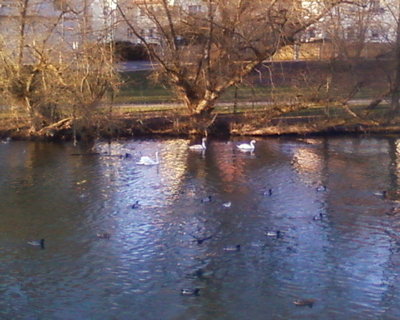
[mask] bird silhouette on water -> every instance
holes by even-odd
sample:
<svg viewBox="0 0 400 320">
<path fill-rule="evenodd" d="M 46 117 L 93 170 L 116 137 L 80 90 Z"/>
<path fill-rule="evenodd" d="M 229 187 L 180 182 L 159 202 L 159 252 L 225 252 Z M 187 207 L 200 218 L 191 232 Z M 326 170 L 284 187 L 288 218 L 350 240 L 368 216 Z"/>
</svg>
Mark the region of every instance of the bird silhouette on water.
<svg viewBox="0 0 400 320">
<path fill-rule="evenodd" d="M 191 234 L 191 236 L 196 240 L 192 240 L 196 242 L 197 242 L 198 245 L 200 245 L 205 241 L 210 239 L 214 236 L 212 235 L 202 238 L 196 236 Z"/>
<path fill-rule="evenodd" d="M 223 250 L 229 252 L 235 252 L 240 251 L 241 247 L 241 245 L 239 244 L 237 245 L 224 247 Z"/>
<path fill-rule="evenodd" d="M 111 234 L 107 232 L 101 232 L 96 234 L 97 238 L 102 239 L 109 239 L 111 238 Z"/>
<path fill-rule="evenodd" d="M 279 230 L 275 231 L 267 231 L 266 234 L 267 237 L 274 237 L 278 239 L 279 238 L 281 238 L 282 234 L 283 233 Z"/>
<path fill-rule="evenodd" d="M 136 209 L 140 207 L 139 201 L 137 200 L 131 207 L 132 209 Z"/>
<path fill-rule="evenodd" d="M 264 195 L 268 196 L 272 196 L 273 192 L 271 188 L 269 189 L 263 193 Z"/>
<path fill-rule="evenodd" d="M 201 202 L 204 203 L 211 202 L 212 200 L 212 196 L 208 196 L 205 198 L 201 199 Z"/>
<path fill-rule="evenodd" d="M 34 246 L 40 246 L 41 249 L 45 249 L 45 239 L 42 239 L 38 240 L 28 241 L 28 244 Z"/>
<path fill-rule="evenodd" d="M 200 289 L 198 288 L 191 289 L 189 288 L 183 288 L 185 289 L 181 289 L 181 295 L 186 296 L 198 296 L 200 291 Z"/>
</svg>

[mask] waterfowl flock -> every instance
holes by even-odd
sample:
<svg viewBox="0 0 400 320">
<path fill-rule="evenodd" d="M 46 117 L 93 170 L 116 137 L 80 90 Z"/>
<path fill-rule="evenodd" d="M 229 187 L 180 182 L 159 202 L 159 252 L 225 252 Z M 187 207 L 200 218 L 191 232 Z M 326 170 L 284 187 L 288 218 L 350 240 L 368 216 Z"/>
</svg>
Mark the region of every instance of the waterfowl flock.
<svg viewBox="0 0 400 320">
<path fill-rule="evenodd" d="M 157 151 L 154 156 L 154 158 L 147 156 L 143 156 L 135 163 L 138 165 L 151 166 L 160 164 L 159 152 Z M 232 208 L 232 202 L 230 201 L 220 202 L 211 195 L 209 195 L 203 198 L 200 198 L 200 202 L 205 204 L 207 206 L 212 202 L 225 208 Z M 228 255 L 240 254 L 243 249 L 242 244 L 235 244 L 223 246 L 220 249 Z M 191 234 L 193 241 L 198 245 L 202 245 L 207 241 L 216 241 L 214 235 L 197 236 Z M 200 295 L 200 288 L 194 287 L 195 288 L 186 287 L 179 290 L 182 296 L 190 296 L 194 297 Z M 252 140 L 248 143 L 244 143 L 235 145 L 235 148 L 247 152 L 254 152 L 256 140 Z M 283 234 L 281 230 L 267 230 L 264 235 L 272 240 L 269 241 L 280 241 L 278 240 L 273 240 L 282 238 Z M 198 150 L 203 151 L 207 149 L 206 138 L 202 138 L 201 144 L 190 145 L 188 150 Z M 97 233 L 96 236 L 99 239 L 108 240 L 112 238 L 111 233 L 102 231 Z M 45 240 L 41 239 L 36 241 L 29 241 L 28 244 L 33 246 L 37 246 L 43 249 L 45 248 L 44 244 Z M 311 300 L 296 300 L 292 303 L 299 306 L 304 305 L 312 306 L 313 302 Z M 198 279 L 204 279 L 204 270 L 200 269 L 192 274 Z M 138 199 L 128 206 L 132 209 L 140 209 L 140 204 Z M 262 195 L 272 197 L 274 193 L 272 188 L 268 188 Z M 327 190 L 325 186 L 316 187 L 316 191 L 321 192 Z M 126 153 L 123 158 L 128 159 L 132 158 L 132 155 Z M 322 213 L 319 217 L 319 220 L 322 220 Z"/>
<path fill-rule="evenodd" d="M 229 242 L 220 245 L 219 250 L 223 250 L 228 258 L 232 257 L 232 260 L 243 255 L 247 254 L 246 250 L 248 249 L 245 242 L 239 244 L 233 239 L 233 244 L 229 245 Z M 216 207 L 220 208 L 232 208 L 232 202 L 227 198 L 219 199 L 213 194 L 203 198 L 207 194 L 203 194 L 195 199 L 196 205 L 200 205 L 199 201 L 205 204 L 204 207 L 215 204 Z M 203 245 L 203 247 L 198 247 L 199 251 L 204 249 L 211 242 L 212 244 L 217 243 L 220 239 L 211 235 L 207 235 L 202 237 L 192 236 L 193 239 L 186 240 L 188 244 L 196 249 L 196 245 Z M 179 297 L 179 292 L 183 296 L 182 299 L 187 299 L 183 297 L 196 297 L 204 294 L 206 290 L 203 288 L 181 286 L 177 286 L 175 294 Z M 266 236 L 268 241 L 280 244 L 279 240 L 274 240 L 284 237 L 284 240 L 288 236 L 286 232 L 282 235 L 281 230 L 273 230 L 265 230 L 264 236 Z M 275 197 L 280 194 L 280 190 L 276 189 L 274 184 L 274 189 L 263 186 L 261 186 L 256 192 L 259 197 L 262 193 L 268 197 Z M 160 163 L 158 151 L 154 157 L 143 157 L 136 163 L 142 165 L 155 165 Z M 316 300 L 310 299 L 298 299 L 293 301 L 294 306 L 303 306 L 312 308 Z M 31 249 L 34 253 L 38 252 L 43 253 L 39 250 L 45 248 L 45 239 L 40 239 L 42 240 L 30 241 L 29 245 L 37 247 Z M 96 235 L 100 239 L 112 239 L 111 241 L 103 240 L 97 240 L 100 245 L 113 243 L 115 237 L 103 232 Z M 384 191 L 375 194 L 383 199 L 396 199 L 398 194 L 384 190 Z M 308 218 L 312 218 L 315 221 L 322 221 L 327 218 L 325 215 L 317 211 L 310 214 Z M 328 189 L 325 185 L 318 186 L 314 184 L 314 185 L 310 187 L 311 192 L 320 192 L 323 197 L 323 193 L 328 191 Z M 128 205 L 133 209 L 139 209 L 139 200 L 133 201 L 132 200 L 125 204 L 129 211 Z M 203 271 L 198 270 L 194 272 L 196 277 L 200 279 L 203 277 Z M 244 150 L 253 151 L 255 150 L 255 144 L 250 141 L 247 145 L 251 145 L 251 148 L 244 148 Z M 204 139 L 199 150 L 206 150 L 207 146 L 207 141 Z M 396 215 L 400 211 L 399 207 L 395 207 L 390 213 L 390 215 Z M 233 199 L 233 209 L 239 204 L 237 199 Z M 243 145 L 233 146 L 235 150 L 239 149 Z M 292 303 L 293 299 L 289 299 L 289 304 Z M 49 252 L 47 247 L 44 252 L 45 253 Z M 131 164 L 135 164 L 135 160 L 132 160 Z M 139 212 L 140 214 L 140 210 L 135 210 L 134 213 Z M 262 198 L 266 201 L 271 198 Z M 229 210 L 221 211 L 222 212 L 231 212 Z M 52 248 L 50 241 L 48 247 Z M 190 150 L 196 150 L 196 148 L 193 149 L 189 147 Z M 83 180 L 82 182 L 77 185 L 83 184 Z M 91 238 L 95 238 L 93 234 Z M 22 244 L 25 244 L 25 239 Z M 259 231 L 264 232 L 264 230 Z"/>
<path fill-rule="evenodd" d="M 135 163 L 138 165 L 149 166 L 160 165 L 159 153 L 158 150 L 155 154 L 154 158 L 147 156 L 141 156 L 139 160 Z M 254 152 L 256 140 L 252 140 L 248 143 L 244 143 L 236 145 L 239 150 L 245 152 Z M 207 147 L 206 143 L 207 139 L 206 137 L 202 137 L 201 144 L 194 144 L 188 146 L 189 150 L 198 151 L 203 151 L 203 155 Z M 124 153 L 126 154 L 116 155 L 114 156 L 125 159 L 129 159 L 133 157 L 131 153 Z M 72 154 L 75 155 L 87 155 L 85 154 Z M 99 154 L 98 152 L 94 154 Z M 111 155 L 105 154 L 109 156 Z"/>
</svg>

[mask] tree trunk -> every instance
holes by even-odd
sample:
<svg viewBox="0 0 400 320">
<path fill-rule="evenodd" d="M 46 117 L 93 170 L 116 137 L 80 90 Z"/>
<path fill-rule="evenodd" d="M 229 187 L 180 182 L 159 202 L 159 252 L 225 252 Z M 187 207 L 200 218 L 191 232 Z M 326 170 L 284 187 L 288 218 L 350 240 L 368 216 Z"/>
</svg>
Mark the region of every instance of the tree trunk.
<svg viewBox="0 0 400 320">
<path fill-rule="evenodd" d="M 30 131 L 32 132 L 36 132 L 42 129 L 43 125 L 42 120 L 42 116 L 38 113 L 36 109 L 31 103 L 28 97 L 24 98 L 25 109 L 26 109 L 29 116 Z"/>
<path fill-rule="evenodd" d="M 191 110 L 193 110 L 192 114 L 195 115 L 200 115 L 205 117 L 210 116 L 215 107 L 214 102 L 215 101 L 211 101 L 204 99 L 202 100 L 196 104 L 195 104 Z"/>
<path fill-rule="evenodd" d="M 25 40 L 26 23 L 29 0 L 24 0 L 24 1 L 20 3 L 20 25 L 19 36 L 18 43 L 19 41 L 18 48 L 19 52 L 18 53 L 18 64 L 21 70 L 23 63 L 24 54 Z"/>
<path fill-rule="evenodd" d="M 192 130 L 191 133 L 201 135 L 207 135 L 208 128 L 211 126 L 215 119 L 215 115 L 211 114 L 214 110 L 215 106 L 215 100 L 211 101 L 206 99 L 201 99 L 203 100 L 197 102 L 193 102 L 187 105 L 186 106 L 190 112 L 191 118 L 191 126 Z"/>
</svg>

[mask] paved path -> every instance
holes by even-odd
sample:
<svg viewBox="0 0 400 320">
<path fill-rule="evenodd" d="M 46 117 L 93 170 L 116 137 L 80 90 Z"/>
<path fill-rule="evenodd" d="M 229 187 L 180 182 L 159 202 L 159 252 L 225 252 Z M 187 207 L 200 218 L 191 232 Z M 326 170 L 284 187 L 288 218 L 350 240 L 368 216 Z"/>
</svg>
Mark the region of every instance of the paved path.
<svg viewBox="0 0 400 320">
<path fill-rule="evenodd" d="M 147 61 L 125 61 L 127 62 L 122 62 L 117 64 L 117 70 L 121 72 L 132 71 L 140 71 L 149 70 L 153 69 L 153 65 L 151 62 Z"/>
<path fill-rule="evenodd" d="M 114 107 L 121 108 L 145 108 L 143 107 L 154 108 L 161 107 L 166 109 L 171 108 L 179 108 L 184 106 L 183 103 L 175 102 L 161 102 L 157 103 L 133 103 L 119 104 L 115 104 Z M 251 107 L 254 106 L 258 106 L 271 105 L 277 102 L 265 101 L 250 102 L 242 101 L 238 101 L 237 104 L 238 107 L 245 106 Z M 349 101 L 349 105 L 368 105 L 374 99 L 354 99 Z M 215 104 L 219 107 L 233 108 L 235 102 L 222 102 Z"/>
</svg>

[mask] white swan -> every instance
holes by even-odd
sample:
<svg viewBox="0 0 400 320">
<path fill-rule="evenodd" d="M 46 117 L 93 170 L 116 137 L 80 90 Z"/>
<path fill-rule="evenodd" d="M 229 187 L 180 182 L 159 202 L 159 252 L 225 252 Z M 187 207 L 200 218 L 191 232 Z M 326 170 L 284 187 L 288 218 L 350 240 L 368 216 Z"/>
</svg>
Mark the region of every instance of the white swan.
<svg viewBox="0 0 400 320">
<path fill-rule="evenodd" d="M 142 165 L 155 165 L 159 164 L 158 151 L 155 154 L 155 160 L 147 156 L 142 156 L 141 159 L 135 164 Z"/>
<path fill-rule="evenodd" d="M 203 138 L 202 139 L 202 144 L 198 144 L 189 146 L 189 149 L 192 150 L 206 150 L 206 145 L 205 143 L 207 139 L 205 137 Z"/>
<path fill-rule="evenodd" d="M 256 142 L 255 140 L 251 140 L 249 144 L 243 143 L 245 144 L 241 144 L 237 146 L 240 150 L 245 151 L 254 151 L 255 147 L 254 145 Z"/>
</svg>

